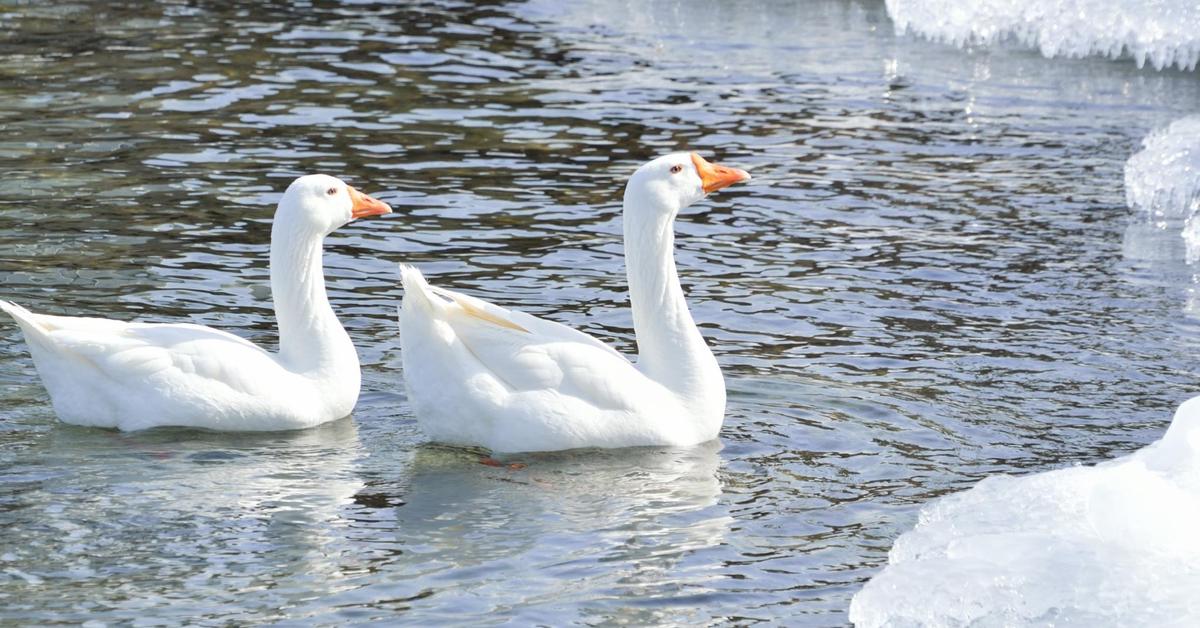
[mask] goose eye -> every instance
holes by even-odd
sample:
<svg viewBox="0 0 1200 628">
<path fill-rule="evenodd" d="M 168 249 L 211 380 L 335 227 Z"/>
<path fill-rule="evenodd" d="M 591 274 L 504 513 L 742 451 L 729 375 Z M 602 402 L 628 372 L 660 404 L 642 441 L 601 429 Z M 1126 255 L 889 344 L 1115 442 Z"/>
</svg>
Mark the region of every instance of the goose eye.
<svg viewBox="0 0 1200 628">
<path fill-rule="evenodd" d="M 682 165 L 678 164 L 671 167 L 670 170 L 671 173 L 674 174 L 681 172 L 683 168 Z"/>
<path fill-rule="evenodd" d="M 331 187 L 326 191 L 327 195 L 331 196 L 336 195 L 337 191 L 336 187 Z"/>
</svg>

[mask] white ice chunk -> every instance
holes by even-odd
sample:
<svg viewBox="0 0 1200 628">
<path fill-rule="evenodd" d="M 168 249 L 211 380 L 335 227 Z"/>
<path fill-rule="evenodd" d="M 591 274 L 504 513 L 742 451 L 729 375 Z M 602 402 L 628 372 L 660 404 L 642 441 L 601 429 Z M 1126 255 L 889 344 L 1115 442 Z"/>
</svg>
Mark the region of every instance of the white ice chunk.
<svg viewBox="0 0 1200 628">
<path fill-rule="evenodd" d="M 1200 447 L 1200 400 L 1199 396 L 1182 404 L 1163 439 L 1128 456 L 1090 467 L 1074 467 L 1020 477 L 998 476 L 987 478 L 969 490 L 937 500 L 923 509 L 916 528 L 898 538 L 889 555 L 889 565 L 853 598 L 849 618 L 858 626 L 1200 626 Z"/>
<path fill-rule="evenodd" d="M 997 43 L 1008 39 L 1039 49 L 1044 56 L 1082 57 L 1088 55 L 1106 55 L 1113 58 L 1126 54 L 1132 57 L 1140 69 L 1147 61 L 1158 70 L 1171 66 L 1192 71 L 1200 58 L 1200 2 L 1191 0 L 886 0 L 887 9 L 899 34 L 909 31 L 936 40 L 960 46 Z"/>
<path fill-rule="evenodd" d="M 1142 149 L 1127 160 L 1125 168 L 1125 188 L 1127 205 L 1144 217 L 1146 222 L 1159 229 L 1180 232 L 1186 244 L 1186 257 L 1189 263 L 1200 261 L 1200 115 L 1192 115 L 1175 121 L 1166 127 L 1150 133 L 1142 142 Z"/>
<path fill-rule="evenodd" d="M 1134 210 L 1145 213 L 1153 222 L 1188 218 L 1200 210 L 1200 115 L 1193 115 L 1176 120 L 1166 127 L 1151 132 L 1142 142 L 1142 149 L 1127 160 L 1125 168 L 1125 187 L 1127 204 Z"/>
</svg>

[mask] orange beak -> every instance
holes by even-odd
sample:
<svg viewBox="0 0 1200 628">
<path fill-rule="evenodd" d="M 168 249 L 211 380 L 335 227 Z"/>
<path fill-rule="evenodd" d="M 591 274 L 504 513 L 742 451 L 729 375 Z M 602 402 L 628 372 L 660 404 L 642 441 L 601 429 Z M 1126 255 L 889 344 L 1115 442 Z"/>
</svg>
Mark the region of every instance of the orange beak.
<svg viewBox="0 0 1200 628">
<path fill-rule="evenodd" d="M 694 165 L 701 179 L 704 192 L 709 193 L 716 191 L 735 183 L 751 179 L 750 174 L 741 169 L 728 167 L 710 163 L 696 153 L 692 153 L 691 157 Z"/>
<path fill-rule="evenodd" d="M 352 202 L 352 217 L 356 219 L 365 217 L 381 215 L 391 213 L 392 210 L 388 204 L 372 197 L 363 194 L 351 186 L 347 186 Z"/>
</svg>

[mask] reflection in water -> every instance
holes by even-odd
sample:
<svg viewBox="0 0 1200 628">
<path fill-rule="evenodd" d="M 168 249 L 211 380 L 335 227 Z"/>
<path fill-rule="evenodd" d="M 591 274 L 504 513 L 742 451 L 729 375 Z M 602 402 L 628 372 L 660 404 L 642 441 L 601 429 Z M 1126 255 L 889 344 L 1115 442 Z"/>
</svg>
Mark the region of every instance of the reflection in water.
<svg viewBox="0 0 1200 628">
<path fill-rule="evenodd" d="M 57 425 L 15 327 L 0 320 L 0 525 L 21 541 L 0 548 L 0 623 L 185 616 L 232 624 L 299 616 L 326 623 L 402 618 L 420 625 L 487 612 L 526 623 L 763 621 L 823 625 L 844 622 L 850 595 L 883 564 L 894 537 L 912 527 L 919 503 L 995 473 L 1028 471 L 1116 457 L 1158 437 L 1170 410 L 1196 389 L 1200 329 L 1178 309 L 1191 278 L 1122 251 L 1124 162 L 1147 131 L 1189 112 L 1200 99 L 1196 73 L 1148 72 L 1102 59 L 1049 61 L 1024 50 L 961 51 L 911 38 L 896 39 L 881 2 L 837 1 L 739 3 L 608 0 L 463 3 L 130 3 L 23 4 L 0 13 L 0 295 L 42 311 L 216 325 L 268 346 L 275 341 L 265 264 L 272 206 L 291 177 L 318 170 L 336 174 L 398 209 L 390 219 L 350 225 L 330 239 L 326 260 L 331 300 L 361 353 L 365 390 L 353 420 L 333 431 L 248 439 L 172 431 L 125 436 Z M 728 377 L 729 409 L 719 453 L 646 451 L 531 460 L 525 470 L 491 469 L 465 455 L 425 449 L 402 392 L 396 334 L 397 262 L 414 262 L 452 288 L 562 322 L 633 350 L 620 241 L 620 190 L 631 169 L 648 158 L 681 147 L 750 167 L 755 181 L 679 218 L 678 262 L 691 307 Z"/>
<path fill-rule="evenodd" d="M 722 543 L 732 520 L 717 502 L 721 491 L 717 476 L 719 444 L 712 443 L 689 450 L 647 449 L 523 456 L 521 469 L 480 466 L 477 454 L 428 446 L 419 448 L 386 486 L 371 486 L 365 500 L 379 507 L 362 513 L 356 525 L 373 528 L 386 520 L 394 550 L 383 574 L 361 580 L 361 586 L 320 603 L 335 608 L 364 605 L 374 607 L 380 616 L 420 598 L 423 615 L 443 621 L 467 621 L 474 617 L 511 617 L 523 623 L 569 611 L 598 619 L 617 615 L 634 623 L 662 621 L 657 607 L 676 608 L 710 591 L 720 576 L 709 567 L 688 562 Z M 318 617 L 329 610 L 305 609 Z"/>
<path fill-rule="evenodd" d="M 1181 310 L 1191 318 L 1200 318 L 1200 291 L 1197 287 L 1200 277 L 1187 259 L 1187 244 L 1179 235 L 1183 224 L 1182 220 L 1153 223 L 1134 216 L 1129 222 L 1123 235 L 1123 257 L 1133 265 L 1132 281 L 1162 288 L 1178 295 L 1183 304 Z"/>
<path fill-rule="evenodd" d="M 395 461 L 368 462 L 352 419 L 305 431 L 267 435 L 219 434 L 167 429 L 129 434 L 60 426 L 29 454 L 36 462 L 10 466 L 4 475 L 7 533 L 26 542 L 7 546 L 0 559 L 9 578 L 4 590 L 5 616 L 42 621 L 100 613 L 117 620 L 152 615 L 161 619 L 219 617 L 223 606 L 239 608 L 247 621 L 289 617 L 340 623 L 348 617 L 389 617 L 409 600 L 422 599 L 426 617 L 465 620 L 482 613 L 532 618 L 571 606 L 582 616 L 605 617 L 616 614 L 633 621 L 659 622 L 661 607 L 672 609 L 712 590 L 718 574 L 687 559 L 721 544 L 732 520 L 719 501 L 719 443 L 686 450 L 631 450 L 530 456 L 522 469 L 485 467 L 473 453 L 423 446 Z M 628 611 L 629 595 L 642 602 Z"/>
<path fill-rule="evenodd" d="M 4 607 L 8 617 L 26 617 L 35 623 L 96 613 L 127 620 L 150 615 L 194 619 L 212 615 L 223 604 L 237 606 L 263 588 L 262 610 L 336 591 L 343 569 L 344 534 L 350 523 L 343 513 L 363 484 L 355 473 L 355 461 L 361 454 L 354 421 L 346 419 L 311 430 L 273 434 L 217 434 L 170 429 L 127 434 L 61 425 L 27 453 L 25 462 L 6 467 L 4 496 L 6 538 L 22 541 L 5 545 L 2 568 L 19 577 L 4 585 Z"/>
</svg>

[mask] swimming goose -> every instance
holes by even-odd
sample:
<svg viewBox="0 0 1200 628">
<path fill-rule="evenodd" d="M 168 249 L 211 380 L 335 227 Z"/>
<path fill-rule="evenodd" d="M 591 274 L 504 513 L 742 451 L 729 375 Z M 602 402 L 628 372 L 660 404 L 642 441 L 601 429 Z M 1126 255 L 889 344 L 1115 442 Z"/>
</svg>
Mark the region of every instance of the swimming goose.
<svg viewBox="0 0 1200 628">
<path fill-rule="evenodd" d="M 453 445 L 480 446 L 499 452 L 547 451 L 591 447 L 607 448 L 650 445 L 688 446 L 717 438 L 725 412 L 725 386 L 719 367 L 690 315 L 675 267 L 673 222 L 677 212 L 716 190 L 751 177 L 743 170 L 711 164 L 693 152 L 663 156 L 640 167 L 630 178 L 624 194 L 624 233 L 627 273 L 638 352 L 636 365 L 594 337 L 563 325 L 429 285 L 417 268 L 401 266 L 404 297 L 399 316 L 404 375 L 410 400 L 422 429 L 432 440 Z"/>
<path fill-rule="evenodd" d="M 349 415 L 356 402 L 360 385 L 359 361 L 354 348 L 326 298 L 321 250 L 325 235 L 356 218 L 390 213 L 390 207 L 331 176 L 311 175 L 295 179 L 279 202 L 272 225 L 270 257 L 271 286 L 279 332 L 279 353 L 270 353 L 235 335 L 195 324 L 157 324 L 35 314 L 16 304 L 0 300 L 0 308 L 15 318 L 23 332 L 35 364 L 60 419 L 71 424 L 133 430 L 167 425 L 234 431 L 261 431 L 305 428 Z"/>
</svg>

